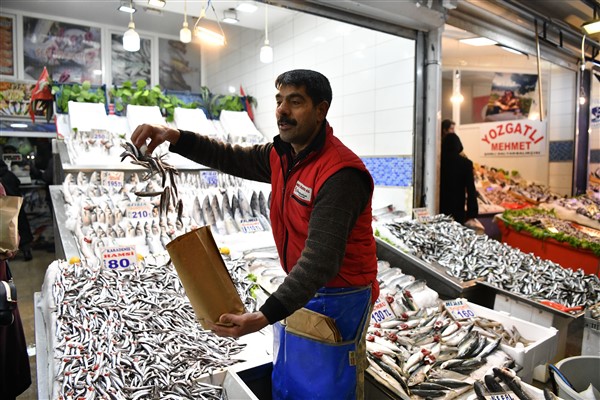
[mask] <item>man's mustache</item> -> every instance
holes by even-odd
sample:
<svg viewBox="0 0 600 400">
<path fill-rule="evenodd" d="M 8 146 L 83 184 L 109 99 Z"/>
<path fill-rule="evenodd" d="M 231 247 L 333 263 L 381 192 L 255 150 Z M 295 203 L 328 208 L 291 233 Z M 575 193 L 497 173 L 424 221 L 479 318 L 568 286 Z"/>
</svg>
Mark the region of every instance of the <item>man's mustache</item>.
<svg viewBox="0 0 600 400">
<path fill-rule="evenodd" d="M 286 124 L 293 125 L 293 126 L 297 125 L 297 121 L 292 119 L 288 119 L 288 118 L 283 117 L 278 120 L 278 124 Z"/>
</svg>

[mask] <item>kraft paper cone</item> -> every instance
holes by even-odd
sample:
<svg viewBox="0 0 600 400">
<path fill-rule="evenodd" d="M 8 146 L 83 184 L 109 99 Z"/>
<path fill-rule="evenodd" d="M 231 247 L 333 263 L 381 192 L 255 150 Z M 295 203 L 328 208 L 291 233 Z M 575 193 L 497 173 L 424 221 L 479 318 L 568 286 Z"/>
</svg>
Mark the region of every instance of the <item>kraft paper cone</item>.
<svg viewBox="0 0 600 400">
<path fill-rule="evenodd" d="M 180 236 L 168 243 L 166 247 L 198 320 L 204 329 L 208 328 L 206 320 L 216 324 L 223 313 L 243 314 L 244 310 L 243 304 L 235 287 L 208 226 L 204 226 Z"/>
<path fill-rule="evenodd" d="M 286 319 L 286 330 L 290 332 L 314 339 L 332 343 L 337 343 L 342 341 L 341 335 L 333 319 L 327 316 L 306 308 L 301 308 L 295 312 Z"/>
</svg>

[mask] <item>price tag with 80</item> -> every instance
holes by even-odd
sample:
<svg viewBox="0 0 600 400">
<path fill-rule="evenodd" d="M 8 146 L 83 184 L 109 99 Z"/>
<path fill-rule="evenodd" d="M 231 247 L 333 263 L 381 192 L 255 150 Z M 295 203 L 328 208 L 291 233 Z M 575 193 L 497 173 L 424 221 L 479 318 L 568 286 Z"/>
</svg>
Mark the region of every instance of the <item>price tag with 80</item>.
<svg viewBox="0 0 600 400">
<path fill-rule="evenodd" d="M 112 269 L 118 269 L 131 267 L 136 265 L 137 261 L 137 254 L 134 246 L 115 246 L 113 247 L 107 247 L 103 249 L 102 254 L 102 261 L 105 267 Z"/>
<path fill-rule="evenodd" d="M 463 299 L 457 299 L 453 300 L 448 300 L 443 303 L 446 309 L 456 321 L 469 319 L 475 317 L 474 313 L 469 307 Z"/>
<path fill-rule="evenodd" d="M 126 211 L 126 217 L 133 219 L 137 219 L 152 218 L 152 204 L 145 202 L 132 202 L 127 206 Z"/>
<path fill-rule="evenodd" d="M 378 298 L 373 306 L 373 310 L 371 316 L 371 320 L 375 323 L 379 323 L 393 319 L 395 315 L 388 304 L 380 298 Z"/>
</svg>

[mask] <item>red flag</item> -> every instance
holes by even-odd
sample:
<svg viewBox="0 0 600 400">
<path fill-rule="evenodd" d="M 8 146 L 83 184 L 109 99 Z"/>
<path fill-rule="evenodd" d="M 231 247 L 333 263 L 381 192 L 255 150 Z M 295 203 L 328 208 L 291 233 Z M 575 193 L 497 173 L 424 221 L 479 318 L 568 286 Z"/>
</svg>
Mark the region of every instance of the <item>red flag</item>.
<svg viewBox="0 0 600 400">
<path fill-rule="evenodd" d="M 248 114 L 249 117 L 253 122 L 254 118 L 253 113 L 250 102 L 249 101 L 241 85 L 240 86 L 240 93 L 243 98 L 245 103 L 244 106 L 245 109 Z"/>
<path fill-rule="evenodd" d="M 49 74 L 45 66 L 32 92 L 29 108 L 29 113 L 32 120 L 35 124 L 35 102 L 39 100 L 46 101 L 52 101 L 53 97 L 49 83 Z"/>
</svg>

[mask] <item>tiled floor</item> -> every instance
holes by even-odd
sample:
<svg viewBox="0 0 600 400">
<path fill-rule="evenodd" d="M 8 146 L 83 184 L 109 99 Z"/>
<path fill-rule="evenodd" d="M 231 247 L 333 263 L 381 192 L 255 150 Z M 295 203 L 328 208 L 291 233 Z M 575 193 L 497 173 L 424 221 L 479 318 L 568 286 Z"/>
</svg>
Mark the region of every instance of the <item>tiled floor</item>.
<svg viewBox="0 0 600 400">
<path fill-rule="evenodd" d="M 55 255 L 53 251 L 49 252 L 45 250 L 33 250 L 33 259 L 30 261 L 25 261 L 19 256 L 10 262 L 10 266 L 18 291 L 18 301 L 20 313 L 30 354 L 30 362 L 32 378 L 32 384 L 27 391 L 17 397 L 18 400 L 38 400 L 37 389 L 35 347 L 34 308 L 33 296 L 35 292 L 39 292 L 44 278 L 47 266 L 51 264 L 55 259 Z M 39 399 L 40 400 L 49 400 L 47 399 Z"/>
</svg>

